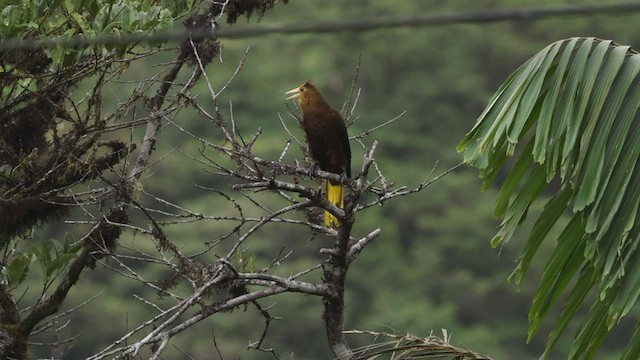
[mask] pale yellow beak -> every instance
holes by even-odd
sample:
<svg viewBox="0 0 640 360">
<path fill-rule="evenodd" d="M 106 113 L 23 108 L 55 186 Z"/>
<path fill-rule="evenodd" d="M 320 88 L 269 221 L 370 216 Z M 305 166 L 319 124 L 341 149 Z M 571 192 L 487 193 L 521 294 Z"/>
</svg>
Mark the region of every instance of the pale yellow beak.
<svg viewBox="0 0 640 360">
<path fill-rule="evenodd" d="M 295 99 L 299 99 L 300 97 L 300 87 L 296 88 L 286 92 L 285 95 L 292 94 L 294 94 L 286 98 L 286 100 Z"/>
</svg>

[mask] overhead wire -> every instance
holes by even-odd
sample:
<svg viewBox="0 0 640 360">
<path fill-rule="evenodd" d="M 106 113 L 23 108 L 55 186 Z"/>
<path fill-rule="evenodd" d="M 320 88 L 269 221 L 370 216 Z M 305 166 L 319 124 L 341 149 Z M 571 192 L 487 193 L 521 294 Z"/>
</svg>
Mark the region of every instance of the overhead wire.
<svg viewBox="0 0 640 360">
<path fill-rule="evenodd" d="M 280 34 L 295 34 L 349 32 L 364 32 L 388 28 L 440 26 L 458 24 L 473 24 L 515 21 L 537 21 L 545 18 L 608 15 L 628 15 L 635 12 L 640 12 L 640 1 L 603 4 L 575 5 L 544 7 L 511 9 L 494 9 L 474 10 L 452 13 L 389 17 L 371 17 L 360 19 L 337 20 L 286 24 L 282 25 L 237 26 L 218 26 L 207 29 L 190 30 L 186 29 L 176 29 L 160 32 L 144 32 L 119 35 L 100 35 L 93 37 L 79 35 L 63 38 L 0 39 L 0 50 L 30 50 L 59 47 L 64 48 L 84 47 L 98 45 L 111 45 L 148 42 L 176 42 L 190 39 L 194 41 L 216 38 L 235 39 Z"/>
</svg>

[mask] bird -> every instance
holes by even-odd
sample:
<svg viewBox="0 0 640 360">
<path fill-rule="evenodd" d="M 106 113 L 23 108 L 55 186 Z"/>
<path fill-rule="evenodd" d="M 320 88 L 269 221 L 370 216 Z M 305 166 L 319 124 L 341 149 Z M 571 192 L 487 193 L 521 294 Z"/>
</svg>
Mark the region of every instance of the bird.
<svg viewBox="0 0 640 360">
<path fill-rule="evenodd" d="M 312 158 L 321 170 L 341 175 L 341 181 L 337 182 L 330 180 L 325 180 L 325 191 L 327 200 L 339 208 L 344 208 L 344 188 L 342 184 L 347 178 L 351 178 L 351 153 L 346 124 L 341 114 L 328 103 L 315 85 L 308 81 L 298 87 L 286 92 L 286 95 L 293 94 L 287 98 L 297 100 L 302 111 L 302 126 L 306 134 L 309 151 Z M 324 216 L 325 226 L 337 228 L 341 225 L 338 219 L 325 209 Z"/>
</svg>

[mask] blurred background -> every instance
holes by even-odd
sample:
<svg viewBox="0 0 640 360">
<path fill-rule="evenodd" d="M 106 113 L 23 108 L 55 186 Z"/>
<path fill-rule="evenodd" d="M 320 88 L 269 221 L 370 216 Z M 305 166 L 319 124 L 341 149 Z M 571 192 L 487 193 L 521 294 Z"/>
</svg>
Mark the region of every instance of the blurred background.
<svg viewBox="0 0 640 360">
<path fill-rule="evenodd" d="M 301 141 L 305 135 L 288 112 L 284 92 L 312 79 L 332 105 L 339 110 L 346 101 L 358 67 L 357 88 L 362 89 L 348 133 L 354 136 L 404 113 L 397 121 L 378 130 L 363 141 L 368 145 L 378 140 L 377 163 L 389 181 L 414 188 L 430 175 L 439 175 L 462 160 L 454 148 L 473 124 L 495 90 L 517 67 L 548 44 L 567 37 L 588 36 L 610 39 L 640 50 L 639 12 L 482 23 L 375 29 L 364 32 L 277 34 L 223 40 L 222 58 L 206 68 L 214 89 L 224 86 L 244 57 L 244 67 L 218 100 L 227 120 L 232 116 L 247 138 L 261 128 L 263 133 L 255 148 L 257 155 L 276 160 L 290 136 L 280 120 Z M 491 215 L 496 188 L 482 192 L 476 170 L 460 167 L 423 191 L 359 213 L 353 235 L 362 236 L 379 226 L 383 232 L 360 256 L 351 267 L 347 289 L 346 328 L 425 336 L 446 329 L 452 336 L 452 343 L 500 359 L 537 359 L 543 350 L 550 327 L 545 328 L 527 345 L 527 311 L 545 261 L 543 248 L 520 289 L 507 281 L 528 231 L 526 223 L 514 241 L 496 250 L 489 243 L 499 223 Z M 136 325 L 153 316 L 155 310 L 132 294 L 156 300 L 159 295 L 105 267 L 85 274 L 65 305 L 70 309 L 94 296 L 99 297 L 74 313 L 70 325 L 58 334 L 61 338 L 79 336 L 59 354 L 68 359 L 83 358 L 103 348 Z M 367 0 L 339 1 L 289 0 L 261 18 L 241 19 L 230 28 L 249 26 L 263 27 L 334 20 L 354 21 L 377 17 L 454 14 L 478 10 L 499 10 L 613 3 L 605 0 L 409 0 L 401 1 Z M 201 158 L 202 144 L 172 126 L 165 127 L 155 158 L 158 162 L 143 183 L 145 191 L 199 212 L 218 215 L 233 211 L 232 206 L 194 184 L 230 191 L 228 178 L 215 175 L 189 157 Z M 326 343 L 320 298 L 293 294 L 270 298 L 261 303 L 282 320 L 272 322 L 264 346 L 274 348 L 280 358 L 311 359 L 333 358 Z M 209 318 L 190 331 L 177 336 L 169 353 L 175 358 L 265 359 L 271 354 L 245 350 L 250 341 L 259 339 L 264 322 L 252 307 Z M 268 264 L 282 248 L 294 253 L 277 271 L 283 274 L 294 273 L 323 260 L 317 250 L 330 244 L 328 239 L 309 235 L 307 229 L 274 225 L 253 238 L 249 247 L 259 266 Z M 225 225 L 205 221 L 168 227 L 167 235 L 186 249 L 197 249 L 226 231 Z M 635 310 L 606 340 L 597 359 L 616 359 L 625 345 L 640 314 Z M 136 87 L 130 81 L 158 72 L 152 65 L 175 58 L 175 52 L 164 52 L 144 63 L 134 64 L 120 85 L 114 85 L 113 104 L 117 103 L 117 93 Z M 222 141 L 215 127 L 195 112 L 184 111 L 176 123 L 210 142 Z M 154 244 L 129 232 L 121 237 L 121 249 L 153 250 Z M 576 322 L 555 350 L 553 358 L 565 357 L 577 326 Z M 74 231 L 56 224 L 36 236 L 64 238 Z M 204 81 L 195 88 L 199 103 L 212 110 L 208 86 Z M 363 147 L 352 141 L 354 171 L 362 166 Z M 349 338 L 352 346 L 365 346 L 372 338 L 357 335 Z M 150 279 L 162 279 L 163 274 L 152 268 L 138 270 Z M 302 159 L 300 148 L 292 147 L 285 160 Z M 319 281 L 319 272 L 306 279 Z M 214 350 L 214 338 L 221 355 Z"/>
</svg>

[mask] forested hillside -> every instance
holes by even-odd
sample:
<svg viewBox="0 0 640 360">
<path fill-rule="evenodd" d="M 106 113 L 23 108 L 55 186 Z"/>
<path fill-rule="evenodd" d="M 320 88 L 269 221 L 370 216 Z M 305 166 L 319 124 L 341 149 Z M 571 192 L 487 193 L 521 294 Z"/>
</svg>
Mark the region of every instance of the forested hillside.
<svg viewBox="0 0 640 360">
<path fill-rule="evenodd" d="M 591 36 L 608 39 L 640 49 L 640 36 L 635 25 L 640 21 L 640 12 L 508 21 L 384 28 L 361 32 L 278 34 L 222 39 L 222 54 L 206 70 L 214 90 L 233 80 L 217 100 L 227 119 L 232 119 L 247 141 L 260 129 L 262 133 L 252 151 L 264 158 L 277 160 L 289 139 L 295 139 L 283 161 L 303 161 L 302 151 L 295 140 L 304 141 L 304 133 L 291 113 L 295 106 L 285 101 L 285 92 L 311 79 L 338 110 L 348 101 L 353 81 L 359 94 L 348 129 L 351 138 L 375 128 L 363 141 L 367 147 L 377 140 L 376 163 L 387 182 L 414 187 L 462 162 L 455 148 L 473 124 L 500 83 L 523 62 L 552 41 L 573 36 Z M 492 216 L 496 188 L 481 192 L 477 172 L 461 166 L 419 192 L 358 213 L 352 233 L 359 238 L 378 226 L 383 230 L 352 265 L 346 287 L 345 328 L 424 336 L 446 329 L 452 336 L 452 343 L 498 359 L 537 359 L 544 350 L 548 330 L 544 329 L 527 345 L 527 312 L 544 263 L 537 258 L 520 290 L 507 281 L 523 243 L 517 239 L 495 250 L 489 244 L 498 224 Z M 151 169 L 145 173 L 141 192 L 170 201 L 190 210 L 212 216 L 232 216 L 237 209 L 216 192 L 233 193 L 229 179 L 218 175 L 209 164 L 220 155 L 198 141 L 225 142 L 213 124 L 192 107 L 164 124 Z M 63 306 L 67 310 L 97 297 L 74 312 L 70 324 L 54 336 L 58 339 L 75 338 L 54 352 L 34 350 L 33 356 L 79 359 L 97 352 L 140 323 L 152 317 L 155 309 L 142 299 L 157 299 L 159 294 L 143 287 L 136 279 L 113 275 L 127 271 L 122 264 L 107 261 L 86 274 Z M 555 1 L 511 0 L 395 1 L 369 0 L 326 2 L 310 0 L 291 0 L 272 9 L 263 17 L 240 18 L 233 27 L 253 26 L 261 27 L 332 20 L 351 21 L 377 17 L 447 14 L 478 10 L 498 10 L 592 4 L 592 0 Z M 314 297 L 285 293 L 263 303 L 278 320 L 271 321 L 263 347 L 273 348 L 280 359 L 326 359 L 334 357 L 326 343 L 321 301 Z M 166 358 L 192 358 L 265 359 L 271 354 L 246 348 L 250 339 L 259 339 L 264 326 L 255 308 L 238 308 L 199 323 L 196 330 L 175 337 Z M 322 260 L 319 249 L 331 246 L 327 237 L 311 234 L 307 228 L 272 226 L 257 234 L 245 251 L 258 268 L 269 265 L 281 250 L 292 255 L 276 271 L 284 277 Z M 223 221 L 187 221 L 166 227 L 166 236 L 181 239 L 178 245 L 186 252 L 196 251 L 234 228 Z M 135 87 L 135 82 L 157 72 L 154 65 L 172 60 L 172 55 L 162 52 L 142 63 L 135 63 L 120 76 L 103 99 L 106 109 L 119 105 L 119 94 Z M 640 315 L 635 309 L 605 341 L 597 359 L 616 359 L 625 346 Z M 76 224 L 53 223 L 33 231 L 33 243 L 52 238 L 62 241 L 73 237 L 85 215 L 80 209 L 73 214 Z M 135 257 L 156 249 L 146 236 L 132 231 L 121 236 L 120 247 Z M 213 111 L 208 84 L 202 80 L 192 91 L 205 111 Z M 364 147 L 352 139 L 352 167 L 359 170 L 363 163 Z M 552 358 L 563 358 L 567 353 L 575 325 L 555 350 Z M 135 269 L 149 279 L 162 280 L 164 275 L 151 268 Z M 374 340 L 365 334 L 350 337 L 353 346 L 363 346 Z M 38 284 L 25 287 L 26 299 L 37 297 Z M 92 86 L 84 83 L 73 94 L 82 97 Z M 37 270 L 33 270 L 27 281 L 38 281 Z M 139 202 L 153 202 L 148 195 L 141 194 Z M 141 137 L 143 132 L 137 128 L 130 136 Z M 516 236 L 526 237 L 526 229 Z"/>
</svg>

